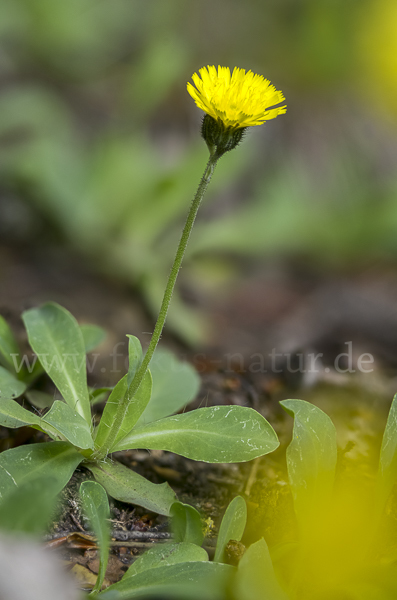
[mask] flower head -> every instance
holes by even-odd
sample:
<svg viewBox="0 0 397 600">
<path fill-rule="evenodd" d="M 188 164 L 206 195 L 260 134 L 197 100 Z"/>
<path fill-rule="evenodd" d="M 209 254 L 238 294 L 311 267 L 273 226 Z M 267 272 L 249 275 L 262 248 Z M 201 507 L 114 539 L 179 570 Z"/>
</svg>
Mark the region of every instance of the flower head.
<svg viewBox="0 0 397 600">
<path fill-rule="evenodd" d="M 264 124 L 262 123 L 286 112 L 286 105 L 280 107 L 272 108 L 284 100 L 283 92 L 279 91 L 266 79 L 249 71 L 235 67 L 231 74 L 228 67 L 218 66 L 218 70 L 213 66 L 200 68 L 199 74 L 194 73 L 192 78 L 196 88 L 189 82 L 186 89 L 195 101 L 197 106 L 217 121 L 222 123 L 225 128 L 234 130 Z"/>
</svg>

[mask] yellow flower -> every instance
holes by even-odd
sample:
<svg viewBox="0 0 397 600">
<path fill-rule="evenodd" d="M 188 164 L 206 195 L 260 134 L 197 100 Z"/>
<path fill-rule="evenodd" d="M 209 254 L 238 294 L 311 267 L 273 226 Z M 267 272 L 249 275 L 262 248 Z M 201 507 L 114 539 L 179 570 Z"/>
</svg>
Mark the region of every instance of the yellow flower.
<svg viewBox="0 0 397 600">
<path fill-rule="evenodd" d="M 216 120 L 223 123 L 224 127 L 228 129 L 237 129 L 260 125 L 264 122 L 286 112 L 286 105 L 280 107 L 272 108 L 284 100 L 284 95 L 273 86 L 270 81 L 257 74 L 235 67 L 231 75 L 229 68 L 219 66 L 217 71 L 214 65 L 199 69 L 199 75 L 195 72 L 192 77 L 196 89 L 191 83 L 187 83 L 187 89 L 199 108 Z"/>
</svg>

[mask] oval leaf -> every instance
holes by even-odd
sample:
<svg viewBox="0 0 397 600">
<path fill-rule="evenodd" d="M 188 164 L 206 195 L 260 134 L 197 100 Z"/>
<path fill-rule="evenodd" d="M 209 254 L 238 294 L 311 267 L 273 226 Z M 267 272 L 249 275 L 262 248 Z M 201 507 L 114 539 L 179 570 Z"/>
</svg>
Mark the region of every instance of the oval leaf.
<svg viewBox="0 0 397 600">
<path fill-rule="evenodd" d="M 120 463 L 111 461 L 107 459 L 97 464 L 93 464 L 88 462 L 84 465 L 92 472 L 95 478 L 105 489 L 111 497 L 121 501 L 141 506 L 149 510 L 160 514 L 169 515 L 171 505 L 175 502 L 176 498 L 175 494 L 167 483 L 159 484 L 153 484 L 146 479 Z"/>
<path fill-rule="evenodd" d="M 91 414 L 86 375 L 86 362 L 83 335 L 77 322 L 71 314 L 64 308 L 54 303 L 48 303 L 38 308 L 31 309 L 23 313 L 22 317 L 26 327 L 30 344 L 40 361 L 43 367 L 55 384 L 68 405 L 85 419 L 87 423 L 91 424 Z"/>
<path fill-rule="evenodd" d="M 214 463 L 245 462 L 273 451 L 277 448 L 279 444 L 276 434 L 270 424 L 256 411 L 250 408 L 235 406 L 217 406 L 199 409 L 180 415 L 168 417 L 134 430 L 117 444 L 113 450 L 121 450 L 139 448 L 145 448 L 171 451 L 191 459 Z"/>
<path fill-rule="evenodd" d="M 240 541 L 245 529 L 247 518 L 247 509 L 245 501 L 241 496 L 236 496 L 230 503 L 226 510 L 220 526 L 214 559 L 215 562 L 224 562 L 225 557 L 224 555 L 226 546 L 230 540 Z"/>
<path fill-rule="evenodd" d="M 105 576 L 109 556 L 110 528 L 109 522 L 110 512 L 108 500 L 106 492 L 102 486 L 98 483 L 93 481 L 86 481 L 81 484 L 79 492 L 81 498 L 83 511 L 89 520 L 98 542 L 100 554 L 99 569 L 96 583 L 92 591 L 96 592 L 100 590 Z"/>
<path fill-rule="evenodd" d="M 175 502 L 171 507 L 170 512 L 172 519 L 171 525 L 174 536 L 176 542 L 187 542 L 201 546 L 204 539 L 204 535 L 200 515 L 196 509 L 190 505 L 179 502 Z"/>
<path fill-rule="evenodd" d="M 285 410 L 294 417 L 293 439 L 287 449 L 287 463 L 289 479 L 294 499 L 295 511 L 299 520 L 306 519 L 316 508 L 316 513 L 321 512 L 321 507 L 329 501 L 334 483 L 337 454 L 336 431 L 331 419 L 317 407 L 307 402 L 300 400 L 287 400 L 280 403 Z"/>
</svg>

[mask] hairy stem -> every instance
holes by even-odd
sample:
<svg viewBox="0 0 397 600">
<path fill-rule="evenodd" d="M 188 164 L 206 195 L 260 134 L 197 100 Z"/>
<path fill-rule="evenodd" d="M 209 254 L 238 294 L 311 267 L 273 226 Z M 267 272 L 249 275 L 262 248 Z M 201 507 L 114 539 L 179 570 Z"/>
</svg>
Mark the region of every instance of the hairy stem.
<svg viewBox="0 0 397 600">
<path fill-rule="evenodd" d="M 141 384 L 162 334 L 173 292 L 177 278 L 199 207 L 209 184 L 219 157 L 218 153 L 213 152 L 210 157 L 187 216 L 175 257 L 167 283 L 156 324 L 145 356 L 123 400 L 119 405 L 112 425 L 109 430 L 108 435 L 102 446 L 95 451 L 95 458 L 101 458 L 105 456 L 110 452 L 126 413 L 129 403 L 135 395 Z"/>
</svg>

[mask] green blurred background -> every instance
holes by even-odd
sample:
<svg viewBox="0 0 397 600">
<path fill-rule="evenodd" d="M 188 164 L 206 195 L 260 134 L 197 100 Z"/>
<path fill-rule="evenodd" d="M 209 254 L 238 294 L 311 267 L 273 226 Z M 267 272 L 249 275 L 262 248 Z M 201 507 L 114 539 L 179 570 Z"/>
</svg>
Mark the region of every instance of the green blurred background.
<svg viewBox="0 0 397 600">
<path fill-rule="evenodd" d="M 150 312 L 156 313 L 184 217 L 207 159 L 207 150 L 199 135 L 201 113 L 186 92 L 186 83 L 198 68 L 210 64 L 250 69 L 270 79 L 286 95 L 288 114 L 249 131 L 241 147 L 221 160 L 193 235 L 168 324 L 182 339 L 196 346 L 209 341 L 213 328 L 206 314 L 206 304 L 214 298 L 230 298 L 249 265 L 281 260 L 327 273 L 396 264 L 397 244 L 397 5 L 395 0 L 184 0 L 0 0 L 0 221 L 1 247 L 41 248 L 49 252 L 59 243 L 93 270 L 137 289 Z"/>
</svg>

